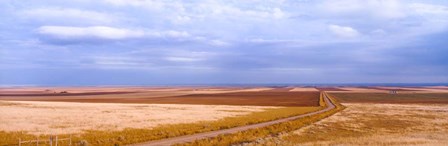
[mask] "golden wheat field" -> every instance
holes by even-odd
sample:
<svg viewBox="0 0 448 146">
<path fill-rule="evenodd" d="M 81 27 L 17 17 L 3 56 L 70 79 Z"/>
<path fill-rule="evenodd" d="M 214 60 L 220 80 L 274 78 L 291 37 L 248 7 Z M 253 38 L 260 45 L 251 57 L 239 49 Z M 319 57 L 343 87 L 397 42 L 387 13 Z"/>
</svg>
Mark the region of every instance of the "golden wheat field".
<svg viewBox="0 0 448 146">
<path fill-rule="evenodd" d="M 266 111 L 264 110 L 280 107 L 258 106 L 239 106 L 217 105 L 202 105 L 170 104 L 128 104 L 106 103 L 84 103 L 62 102 L 47 102 L 25 101 L 0 101 L 0 129 L 7 132 L 18 131 L 25 131 L 31 134 L 39 135 L 40 134 L 61 134 L 80 133 L 86 130 L 122 130 L 125 128 L 151 128 L 160 125 L 168 124 L 193 123 L 200 121 L 213 121 L 229 117 L 246 115 L 255 112 Z"/>
</svg>

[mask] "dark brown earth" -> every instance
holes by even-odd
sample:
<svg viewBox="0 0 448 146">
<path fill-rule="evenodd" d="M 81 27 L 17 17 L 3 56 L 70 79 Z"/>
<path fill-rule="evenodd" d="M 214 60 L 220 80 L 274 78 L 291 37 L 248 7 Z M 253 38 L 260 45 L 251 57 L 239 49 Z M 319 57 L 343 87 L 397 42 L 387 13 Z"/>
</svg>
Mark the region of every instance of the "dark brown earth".
<svg viewBox="0 0 448 146">
<path fill-rule="evenodd" d="M 237 91 L 242 88 L 192 88 L 188 89 L 184 88 L 178 90 L 177 88 L 171 88 L 174 90 L 164 89 L 138 90 L 139 91 L 125 92 L 117 89 L 111 90 L 103 90 L 99 89 L 94 91 L 81 91 L 71 93 L 71 89 L 66 93 L 37 92 L 25 91 L 18 92 L 16 91 L 12 92 L 2 91 L 0 93 L 0 100 L 40 101 L 52 101 L 75 102 L 111 103 L 148 103 L 171 104 L 195 104 L 218 105 L 246 105 L 269 106 L 319 106 L 319 92 L 288 92 L 293 88 L 275 88 L 271 90 L 259 91 Z M 228 93 L 216 92 L 214 90 L 227 91 L 236 91 Z"/>
<path fill-rule="evenodd" d="M 119 92 L 94 92 L 76 93 L 63 92 L 55 93 L 20 93 L 16 94 L 12 93 L 0 93 L 0 96 L 76 96 L 93 95 L 103 95 L 118 94 L 122 94 L 137 93 L 135 92 L 126 92 L 123 91 Z"/>
<path fill-rule="evenodd" d="M 435 89 L 444 90 L 448 90 L 448 88 L 443 88 L 433 87 L 429 87 L 429 89 Z"/>
<path fill-rule="evenodd" d="M 443 104 L 447 104 L 448 102 L 448 93 L 401 93 L 397 94 L 381 93 L 332 93 L 330 94 L 335 96 L 338 100 L 339 101 L 343 103 L 416 103 Z"/>
<path fill-rule="evenodd" d="M 228 93 L 214 94 L 194 94 L 178 96 L 168 97 L 155 98 L 145 99 L 144 103 L 168 103 L 173 104 L 177 103 L 188 104 L 210 104 L 239 105 L 251 105 L 274 106 L 319 106 L 319 92 L 286 92 L 276 90 L 278 91 L 245 92 Z"/>
<path fill-rule="evenodd" d="M 382 88 L 378 87 L 361 87 L 363 88 L 372 89 L 381 90 L 388 91 L 392 90 L 399 91 L 420 91 L 422 90 L 408 89 L 399 88 L 389 87 L 380 87 Z"/>
</svg>

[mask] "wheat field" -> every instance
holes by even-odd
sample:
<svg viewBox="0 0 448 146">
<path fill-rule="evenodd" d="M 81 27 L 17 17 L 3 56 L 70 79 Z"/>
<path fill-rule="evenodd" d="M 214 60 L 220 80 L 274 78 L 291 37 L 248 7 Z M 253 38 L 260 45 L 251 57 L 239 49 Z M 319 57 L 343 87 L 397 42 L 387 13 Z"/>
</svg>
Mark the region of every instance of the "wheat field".
<svg viewBox="0 0 448 146">
<path fill-rule="evenodd" d="M 240 116 L 249 114 L 253 112 L 257 112 L 280 107 L 258 106 L 238 106 L 216 105 L 197 105 L 175 104 L 128 104 L 106 103 L 85 103 L 63 102 L 47 102 L 25 101 L 0 101 L 0 130 L 8 132 L 19 131 L 25 131 L 31 134 L 37 135 L 54 134 L 60 134 L 81 133 L 85 130 L 122 130 L 125 128 L 150 128 L 160 125 L 186 123 L 194 123 L 200 121 L 212 121 L 222 119 L 226 117 Z"/>
</svg>

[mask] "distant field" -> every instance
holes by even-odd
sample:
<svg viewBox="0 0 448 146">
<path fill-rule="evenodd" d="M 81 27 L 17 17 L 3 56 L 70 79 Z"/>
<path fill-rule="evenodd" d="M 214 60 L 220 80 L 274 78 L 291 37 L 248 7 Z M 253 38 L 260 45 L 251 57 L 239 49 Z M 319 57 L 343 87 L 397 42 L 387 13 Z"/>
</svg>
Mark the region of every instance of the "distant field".
<svg viewBox="0 0 448 146">
<path fill-rule="evenodd" d="M 123 94 L 138 93 L 136 92 L 126 92 L 120 91 L 122 92 L 95 92 L 77 93 L 16 93 L 0 92 L 0 96 L 81 96 L 98 95 L 110 95 L 119 94 Z"/>
<path fill-rule="evenodd" d="M 399 91 L 419 91 L 421 90 L 413 89 L 406 88 L 394 87 L 361 87 L 364 88 L 369 89 L 384 90 L 388 91 L 392 90 Z"/>
<path fill-rule="evenodd" d="M 287 92 L 295 88 L 274 88 L 270 90 L 261 91 L 264 92 Z"/>
<path fill-rule="evenodd" d="M 330 93 L 333 95 L 341 102 L 344 103 L 444 103 L 448 103 L 448 93 L 402 93 L 398 94 L 378 93 Z"/>
<path fill-rule="evenodd" d="M 75 88 L 71 89 L 67 89 L 69 93 L 47 93 L 42 89 L 33 92 L 25 91 L 0 91 L 0 100 L 27 101 L 50 101 L 73 102 L 107 103 L 146 103 L 169 104 L 194 104 L 217 105 L 245 105 L 268 106 L 318 106 L 319 98 L 319 91 L 289 91 L 295 88 L 178 88 L 167 88 L 161 89 L 157 88 L 141 89 L 131 92 L 124 92 L 123 90 L 113 89 L 114 90 L 100 88 L 96 90 L 90 90 L 88 91 Z"/>
<path fill-rule="evenodd" d="M 428 87 L 431 89 L 437 89 L 444 90 L 448 90 L 448 88 L 436 87 Z"/>
<path fill-rule="evenodd" d="M 210 104 L 233 105 L 250 105 L 273 106 L 319 106 L 319 92 L 287 92 L 277 90 L 273 91 L 251 92 L 222 93 L 220 94 L 194 94 L 178 96 L 146 99 L 144 102 L 147 103 L 151 103 L 188 104 Z"/>
<path fill-rule="evenodd" d="M 332 87 L 316 87 L 317 90 L 322 91 L 347 91 L 349 90 L 345 90 L 340 88 Z"/>
</svg>

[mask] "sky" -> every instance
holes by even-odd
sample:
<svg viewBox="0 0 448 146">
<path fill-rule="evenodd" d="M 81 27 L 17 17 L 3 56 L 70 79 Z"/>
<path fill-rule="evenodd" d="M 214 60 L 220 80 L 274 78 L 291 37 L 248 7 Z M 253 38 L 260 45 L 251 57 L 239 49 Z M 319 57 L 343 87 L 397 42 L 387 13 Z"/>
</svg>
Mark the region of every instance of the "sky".
<svg viewBox="0 0 448 146">
<path fill-rule="evenodd" d="M 49 0 L 31 1 L 1 0 L 0 5 L 0 85 L 153 85 L 200 84 L 272 84 L 337 83 L 448 83 L 448 1 L 442 0 L 272 0 L 178 0 Z"/>
</svg>

